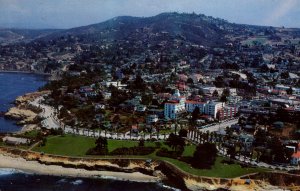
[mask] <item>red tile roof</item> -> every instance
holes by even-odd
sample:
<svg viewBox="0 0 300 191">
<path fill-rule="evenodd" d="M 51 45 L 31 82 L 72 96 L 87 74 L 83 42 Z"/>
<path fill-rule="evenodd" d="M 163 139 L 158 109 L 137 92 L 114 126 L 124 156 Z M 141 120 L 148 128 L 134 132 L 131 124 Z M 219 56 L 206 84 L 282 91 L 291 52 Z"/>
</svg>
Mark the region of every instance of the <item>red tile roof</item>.
<svg viewBox="0 0 300 191">
<path fill-rule="evenodd" d="M 136 125 L 132 125 L 132 129 L 138 129 L 138 126 Z"/>
<path fill-rule="evenodd" d="M 300 158 L 300 151 L 297 152 L 292 155 L 292 158 Z"/>
<path fill-rule="evenodd" d="M 197 104 L 203 104 L 203 102 L 196 101 L 192 100 L 186 100 L 186 103 Z"/>
</svg>

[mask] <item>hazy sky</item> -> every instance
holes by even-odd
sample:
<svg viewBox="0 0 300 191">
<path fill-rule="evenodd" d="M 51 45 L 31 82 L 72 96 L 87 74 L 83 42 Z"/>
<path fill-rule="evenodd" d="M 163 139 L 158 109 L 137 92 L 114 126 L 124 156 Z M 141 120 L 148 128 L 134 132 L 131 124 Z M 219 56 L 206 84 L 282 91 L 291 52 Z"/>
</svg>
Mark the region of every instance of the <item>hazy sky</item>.
<svg viewBox="0 0 300 191">
<path fill-rule="evenodd" d="M 0 0 L 0 27 L 36 28 L 69 28 L 101 22 L 116 16 L 130 15 L 131 16 L 152 16 L 164 12 L 189 12 L 202 13 L 211 16 L 222 18 L 232 22 L 250 24 L 279 26 L 292 27 L 296 27 L 300 28 L 300 0 Z"/>
</svg>

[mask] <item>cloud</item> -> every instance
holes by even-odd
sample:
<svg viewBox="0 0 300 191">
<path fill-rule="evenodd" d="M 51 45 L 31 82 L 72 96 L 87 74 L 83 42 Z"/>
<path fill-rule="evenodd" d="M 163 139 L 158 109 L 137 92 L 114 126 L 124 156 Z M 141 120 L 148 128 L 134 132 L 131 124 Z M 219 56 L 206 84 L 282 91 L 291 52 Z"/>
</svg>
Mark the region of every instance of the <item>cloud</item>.
<svg viewBox="0 0 300 191">
<path fill-rule="evenodd" d="M 281 19 L 287 15 L 291 11 L 296 7 L 297 7 L 298 2 L 297 1 L 299 0 L 281 0 L 280 2 L 275 8 L 263 21 L 264 24 L 267 25 L 274 25 L 278 24 Z"/>
</svg>

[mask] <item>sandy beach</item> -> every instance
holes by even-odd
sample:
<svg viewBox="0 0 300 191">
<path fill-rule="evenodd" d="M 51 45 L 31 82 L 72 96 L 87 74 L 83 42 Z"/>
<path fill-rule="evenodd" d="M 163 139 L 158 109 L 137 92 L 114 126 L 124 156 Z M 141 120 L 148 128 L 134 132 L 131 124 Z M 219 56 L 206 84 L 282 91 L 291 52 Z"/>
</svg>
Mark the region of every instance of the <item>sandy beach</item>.
<svg viewBox="0 0 300 191">
<path fill-rule="evenodd" d="M 94 178 L 98 177 L 115 179 L 120 180 L 124 180 L 140 182 L 156 182 L 160 180 L 158 177 L 151 176 L 143 174 L 139 172 L 129 173 L 120 172 L 100 171 L 93 171 L 81 169 L 70 168 L 66 168 L 61 166 L 53 165 L 47 165 L 41 164 L 36 161 L 27 161 L 22 158 L 16 158 L 0 154 L 0 168 L 10 168 L 20 170 L 26 172 L 44 175 L 66 176 L 73 177 L 89 177 Z"/>
</svg>

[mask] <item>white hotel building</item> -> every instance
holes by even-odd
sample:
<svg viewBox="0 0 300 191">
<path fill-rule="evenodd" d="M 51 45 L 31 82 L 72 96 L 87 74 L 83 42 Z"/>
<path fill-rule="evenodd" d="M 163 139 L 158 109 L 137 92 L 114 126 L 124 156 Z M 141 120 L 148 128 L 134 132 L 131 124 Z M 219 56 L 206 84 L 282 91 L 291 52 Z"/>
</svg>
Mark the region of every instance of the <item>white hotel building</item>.
<svg viewBox="0 0 300 191">
<path fill-rule="evenodd" d="M 184 96 L 180 96 L 179 90 L 176 90 L 174 94 L 169 101 L 165 103 L 164 110 L 164 115 L 166 119 L 176 119 L 180 113 L 187 111 L 185 109 L 185 104 L 186 98 Z"/>
<path fill-rule="evenodd" d="M 219 102 L 211 102 L 213 101 L 207 102 L 201 102 L 186 100 L 185 96 L 180 96 L 179 90 L 176 90 L 174 94 L 169 101 L 165 103 L 164 110 L 164 115 L 166 119 L 175 119 L 179 116 L 178 115 L 186 111 L 189 112 L 193 112 L 196 107 L 198 107 L 199 108 L 201 113 L 209 115 L 213 117 L 214 118 L 216 118 L 217 114 L 217 113 L 224 105 L 223 103 Z"/>
</svg>

